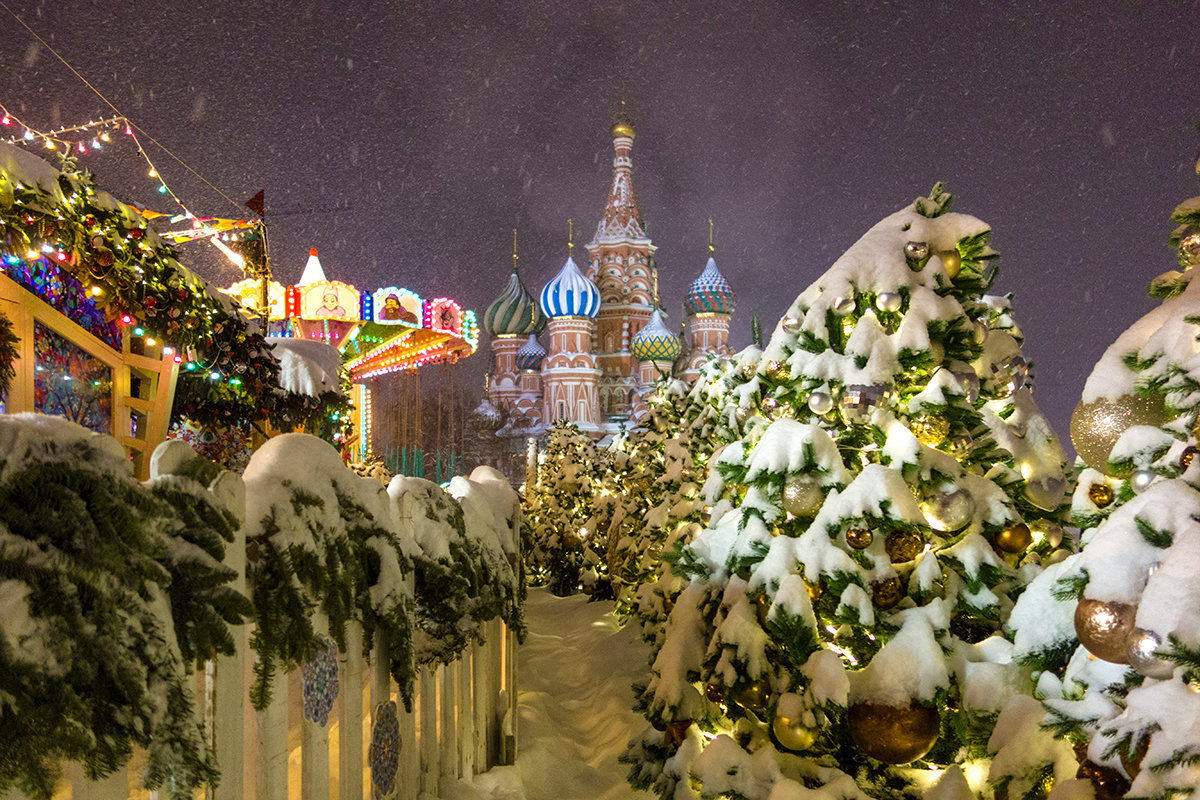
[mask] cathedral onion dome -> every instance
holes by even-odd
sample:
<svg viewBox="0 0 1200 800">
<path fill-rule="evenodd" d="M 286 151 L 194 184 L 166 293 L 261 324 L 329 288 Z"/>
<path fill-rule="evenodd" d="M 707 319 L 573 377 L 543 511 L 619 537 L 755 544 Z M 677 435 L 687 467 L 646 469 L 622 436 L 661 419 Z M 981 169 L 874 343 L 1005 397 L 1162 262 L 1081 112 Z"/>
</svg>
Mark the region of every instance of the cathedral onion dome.
<svg viewBox="0 0 1200 800">
<path fill-rule="evenodd" d="M 491 336 L 524 335 L 533 332 L 541 320 L 541 315 L 535 302 L 522 283 L 514 266 L 505 288 L 485 312 L 483 322 L 485 328 Z"/>
<path fill-rule="evenodd" d="M 515 362 L 518 369 L 523 370 L 538 370 L 547 352 L 538 341 L 535 334 L 531 333 L 526 344 L 519 349 L 515 356 Z"/>
<path fill-rule="evenodd" d="M 656 309 L 647 325 L 635 336 L 631 344 L 631 354 L 640 361 L 674 361 L 680 354 L 683 349 L 679 339 L 666 327 L 660 310 Z"/>
<path fill-rule="evenodd" d="M 572 258 L 569 256 L 562 270 L 543 289 L 540 296 L 541 311 L 549 318 L 566 317 L 586 317 L 595 318 L 600 308 L 600 293 L 595 284 L 583 275 Z"/>
<path fill-rule="evenodd" d="M 714 258 L 710 256 L 703 271 L 692 284 L 684 299 L 684 307 L 687 315 L 714 314 L 732 315 L 735 304 L 735 295 L 728 282 L 718 269 Z"/>
</svg>

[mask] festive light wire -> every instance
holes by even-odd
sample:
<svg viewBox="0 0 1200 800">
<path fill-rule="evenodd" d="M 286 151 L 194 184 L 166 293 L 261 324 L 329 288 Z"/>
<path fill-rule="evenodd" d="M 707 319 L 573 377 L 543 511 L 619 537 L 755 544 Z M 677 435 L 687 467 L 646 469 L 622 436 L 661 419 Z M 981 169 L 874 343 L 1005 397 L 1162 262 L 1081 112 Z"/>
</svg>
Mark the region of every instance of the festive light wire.
<svg viewBox="0 0 1200 800">
<path fill-rule="evenodd" d="M 158 172 L 133 132 L 135 130 L 140 133 L 232 205 L 240 210 L 242 206 L 231 198 L 170 150 L 143 129 L 131 122 L 127 117 L 60 54 L 17 15 L 4 0 L 0 0 L 0 4 L 8 13 L 69 70 L 120 117 L 127 124 L 126 132 L 132 135 L 139 151 L 157 177 Z M 158 176 L 165 191 L 188 215 L 194 216 L 183 203 L 169 188 L 163 180 Z"/>
</svg>

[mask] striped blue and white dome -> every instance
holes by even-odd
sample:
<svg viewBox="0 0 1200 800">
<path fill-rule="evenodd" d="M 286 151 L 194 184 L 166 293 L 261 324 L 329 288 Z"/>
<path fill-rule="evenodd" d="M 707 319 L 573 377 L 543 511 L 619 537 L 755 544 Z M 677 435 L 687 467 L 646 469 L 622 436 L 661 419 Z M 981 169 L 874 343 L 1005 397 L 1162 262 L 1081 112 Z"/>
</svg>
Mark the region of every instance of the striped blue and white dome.
<svg viewBox="0 0 1200 800">
<path fill-rule="evenodd" d="M 684 304 L 686 312 L 690 315 L 709 313 L 732 315 L 735 303 L 734 293 L 727 281 L 717 268 L 714 258 L 710 256 L 703 271 L 692 284 L 685 298 Z"/>
<path fill-rule="evenodd" d="M 531 333 L 527 342 L 517 352 L 515 356 L 515 362 L 518 369 L 525 370 L 538 370 L 547 352 L 538 341 L 535 334 Z"/>
<path fill-rule="evenodd" d="M 659 309 L 655 309 L 650 320 L 634 338 L 631 344 L 631 353 L 640 361 L 667 361 L 672 362 L 680 355 L 682 348 L 680 340 L 666 326 Z"/>
<path fill-rule="evenodd" d="M 595 318 L 600 308 L 600 294 L 598 288 L 584 276 L 570 256 L 562 269 L 543 289 L 540 296 L 540 306 L 545 316 L 549 318 L 576 316 Z"/>
</svg>

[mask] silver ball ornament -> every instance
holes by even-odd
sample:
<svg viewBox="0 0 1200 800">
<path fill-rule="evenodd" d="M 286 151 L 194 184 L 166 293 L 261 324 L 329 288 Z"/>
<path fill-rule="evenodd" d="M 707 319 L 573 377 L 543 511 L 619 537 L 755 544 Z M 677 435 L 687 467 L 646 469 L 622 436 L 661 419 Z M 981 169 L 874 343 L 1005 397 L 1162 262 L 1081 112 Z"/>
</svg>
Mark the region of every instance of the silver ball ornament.
<svg viewBox="0 0 1200 800">
<path fill-rule="evenodd" d="M 1065 479 L 1050 477 L 1027 481 L 1023 493 L 1026 499 L 1034 506 L 1044 511 L 1052 511 L 1058 508 L 1065 496 L 1067 484 Z"/>
<path fill-rule="evenodd" d="M 815 414 L 820 415 L 824 415 L 828 413 L 833 409 L 834 401 L 830 393 L 818 390 L 811 393 L 808 400 L 809 409 Z"/>
<path fill-rule="evenodd" d="M 834 313 L 839 316 L 845 316 L 851 314 L 856 308 L 856 303 L 853 297 L 847 297 L 839 296 L 834 298 L 831 304 L 831 308 Z"/>
<path fill-rule="evenodd" d="M 1064 537 L 1064 530 L 1059 524 L 1051 520 L 1042 518 L 1030 521 L 1028 524 L 1033 535 L 1035 543 L 1044 542 L 1052 549 L 1060 546 Z"/>
<path fill-rule="evenodd" d="M 930 256 L 930 250 L 929 246 L 926 242 L 914 241 L 909 241 L 904 248 L 904 254 L 909 266 L 919 271 Z"/>
<path fill-rule="evenodd" d="M 788 316 L 783 318 L 781 322 L 781 329 L 786 333 L 790 335 L 795 335 L 802 329 L 802 320 L 797 317 Z"/>
<path fill-rule="evenodd" d="M 1161 658 L 1157 654 L 1162 644 L 1162 639 L 1158 634 L 1151 630 L 1136 627 L 1130 634 L 1127 640 L 1128 650 L 1128 663 L 1139 673 L 1149 678 L 1162 680 L 1173 676 L 1175 664 L 1169 660 Z"/>
<path fill-rule="evenodd" d="M 952 484 L 944 484 L 931 497 L 921 504 L 921 510 L 931 528 L 943 532 L 957 531 L 969 524 L 975 513 L 975 501 L 967 491 Z"/>
<path fill-rule="evenodd" d="M 1158 475 L 1152 470 L 1143 468 L 1134 470 L 1130 478 L 1130 485 L 1134 492 L 1139 494 L 1146 490 Z"/>
<path fill-rule="evenodd" d="M 882 292 L 877 295 L 876 300 L 876 306 L 880 311 L 887 312 L 896 312 L 900 310 L 902 303 L 902 299 L 900 294 L 892 292 Z"/>
</svg>

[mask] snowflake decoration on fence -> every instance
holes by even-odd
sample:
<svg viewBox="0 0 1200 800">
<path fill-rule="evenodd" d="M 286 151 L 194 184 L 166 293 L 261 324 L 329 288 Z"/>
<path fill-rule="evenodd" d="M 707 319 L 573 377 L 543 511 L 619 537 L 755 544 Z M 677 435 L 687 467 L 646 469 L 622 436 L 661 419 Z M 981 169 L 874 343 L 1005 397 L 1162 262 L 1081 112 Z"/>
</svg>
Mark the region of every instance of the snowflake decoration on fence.
<svg viewBox="0 0 1200 800">
<path fill-rule="evenodd" d="M 371 742 L 368 752 L 374 800 L 380 800 L 393 792 L 399 763 L 400 733 L 396 703 L 392 701 L 379 704 L 376 708 Z"/>
<path fill-rule="evenodd" d="M 313 658 L 302 665 L 304 712 L 306 718 L 322 726 L 326 724 L 339 690 L 337 667 L 337 648 L 334 642 L 326 637 L 321 637 L 324 646 Z"/>
</svg>

